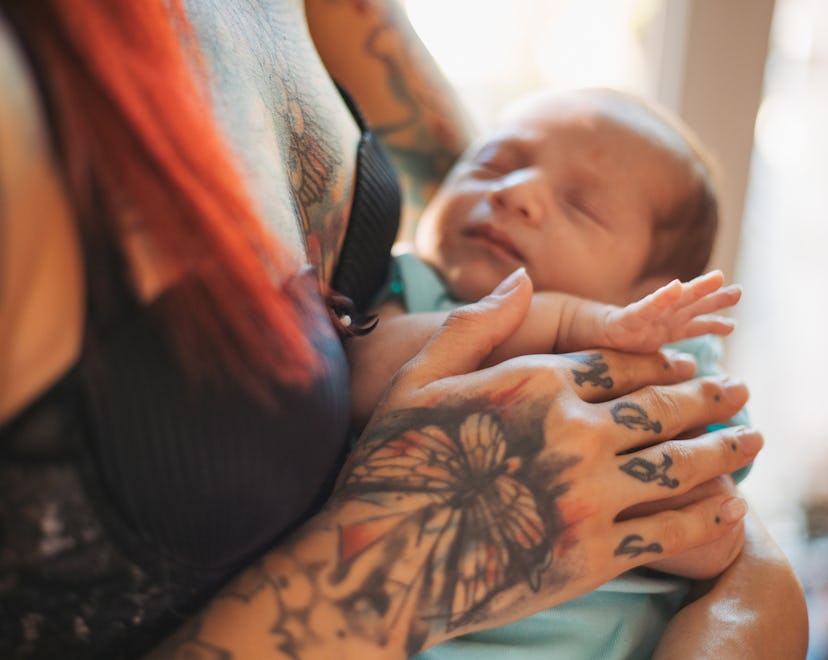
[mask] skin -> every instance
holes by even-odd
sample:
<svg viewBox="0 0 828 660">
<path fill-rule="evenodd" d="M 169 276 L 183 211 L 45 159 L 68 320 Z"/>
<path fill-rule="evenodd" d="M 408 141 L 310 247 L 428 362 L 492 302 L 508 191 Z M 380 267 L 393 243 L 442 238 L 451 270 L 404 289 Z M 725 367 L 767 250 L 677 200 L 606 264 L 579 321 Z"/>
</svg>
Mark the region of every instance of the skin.
<svg viewBox="0 0 828 660">
<path fill-rule="evenodd" d="M 655 217 L 670 209 L 689 189 L 694 179 L 681 141 L 643 107 L 625 97 L 600 90 L 583 90 L 564 94 L 541 93 L 522 102 L 509 113 L 490 135 L 471 149 L 455 166 L 422 217 L 416 240 L 416 253 L 439 272 L 456 300 L 477 301 L 517 267 L 524 265 L 537 291 L 556 291 L 623 306 L 664 285 L 668 279 L 640 277 L 651 249 L 651 230 Z"/>
<path fill-rule="evenodd" d="M 511 620 L 576 596 L 648 558 L 655 550 L 633 557 L 615 552 L 631 534 L 660 546 L 665 557 L 721 536 L 739 519 L 724 516 L 723 504 L 733 497 L 712 496 L 678 511 L 615 523 L 619 509 L 660 496 L 659 486 L 632 478 L 619 468 L 633 455 L 618 453 L 734 413 L 748 396 L 743 384 L 725 381 L 684 381 L 693 370 L 689 363 L 658 355 L 634 356 L 607 353 L 603 358 L 615 385 L 610 390 L 574 384 L 583 361 L 557 356 L 520 360 L 477 372 L 481 359 L 518 326 L 532 296 L 529 280 L 518 276 L 491 298 L 452 316 L 423 351 L 401 373 L 356 450 L 329 505 L 284 543 L 256 561 L 154 655 L 159 658 L 400 657 L 462 632 Z M 298 261 L 314 264 L 323 279 L 335 259 L 351 194 L 356 129 L 314 50 L 304 26 L 300 3 L 275 2 L 266 17 L 255 14 L 262 6 L 216 2 L 211 15 L 191 15 L 212 74 L 211 99 L 244 175 L 258 168 L 271 187 L 245 177 L 264 217 Z M 517 570 L 524 552 L 500 539 L 493 555 L 507 558 L 507 571 L 478 597 L 456 600 L 457 589 L 430 589 L 448 578 L 430 558 L 446 546 L 436 542 L 433 527 L 402 526 L 393 533 L 379 523 L 378 512 L 399 513 L 399 482 L 371 483 L 379 451 L 420 428 L 437 425 L 454 439 L 454 455 L 469 456 L 469 444 L 457 442 L 458 432 L 483 416 L 497 421 L 508 450 L 506 466 L 483 478 L 512 479 L 557 516 L 545 521 L 542 531 L 517 542 L 533 557 L 551 552 L 551 562 L 530 563 L 537 571 Z M 17 371 L 38 373 L 21 397 L 19 381 L 4 372 L 0 398 L 8 415 L 61 374 L 77 356 L 84 309 L 79 276 L 83 266 L 76 240 L 60 241 L 58 252 L 70 270 L 48 270 L 45 263 L 56 255 L 37 249 L 11 273 L 5 264 L 21 245 L 21 227 L 31 218 L 41 237 L 62 226 L 72 236 L 74 227 L 66 213 L 28 214 L 33 198 L 15 196 L 22 190 L 41 191 L 55 176 L 51 153 L 43 146 L 37 154 L 47 169 L 26 169 L 18 159 L 30 147 L 6 149 L 6 136 L 37 136 L 45 146 L 45 127 L 36 110 L 26 105 L 2 115 L 2 157 L 3 300 L 67 301 L 66 315 L 47 305 L 39 317 L 44 332 L 68 338 L 69 349 L 50 354 L 45 340 L 35 345 Z M 657 463 L 665 450 L 673 459 L 669 477 L 680 480 L 680 492 L 751 461 L 762 442 L 757 433 L 726 430 L 704 438 L 636 450 L 641 459 Z M 662 434 L 617 426 L 610 412 L 619 397 L 640 406 L 662 424 Z M 132 263 L 147 300 L 161 293 L 173 276 L 148 253 Z M 14 356 L 29 333 L 14 308 L 3 306 L 0 325 L 13 342 L 2 347 Z M 315 160 L 270 158 L 249 146 L 254 138 L 291 153 L 290 146 L 310 140 Z M 444 499 L 429 515 L 470 515 L 477 498 Z M 312 184 L 316 161 L 334 167 L 318 189 Z M 279 39 L 253 40 L 263 21 L 272 21 L 267 30 L 279 29 Z M 341 545 L 343 529 L 352 542 L 367 530 L 377 543 Z M 411 498 L 432 500 L 438 493 L 423 487 Z M 9 171 L 26 178 L 27 187 L 9 184 Z M 720 597 L 738 597 L 740 585 L 730 585 Z M 35 99 L 33 80 L 27 77 L 22 84 Z M 293 114 L 272 111 L 300 103 Z M 481 536 L 472 534 L 468 542 L 480 548 Z M 790 584 L 789 574 L 778 569 L 781 583 Z M 594 483 L 611 486 L 598 497 Z M 534 463 L 551 474 L 530 469 Z"/>
</svg>

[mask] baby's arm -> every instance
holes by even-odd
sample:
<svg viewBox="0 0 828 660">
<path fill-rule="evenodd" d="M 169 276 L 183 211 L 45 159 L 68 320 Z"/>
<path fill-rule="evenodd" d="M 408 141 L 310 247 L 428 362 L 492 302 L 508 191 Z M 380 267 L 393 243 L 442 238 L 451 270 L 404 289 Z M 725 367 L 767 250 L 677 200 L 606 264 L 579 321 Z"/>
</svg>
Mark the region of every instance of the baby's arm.
<svg viewBox="0 0 828 660">
<path fill-rule="evenodd" d="M 736 284 L 724 288 L 722 271 L 714 271 L 685 283 L 675 280 L 640 300 L 623 307 L 598 302 L 559 292 L 535 292 L 526 322 L 493 353 L 488 363 L 494 364 L 519 355 L 548 352 L 562 353 L 598 347 L 612 348 L 632 352 L 650 352 L 658 350 L 667 343 L 705 334 L 727 335 L 734 329 L 734 323 L 729 319 L 709 314 L 738 303 L 742 291 Z"/>
<path fill-rule="evenodd" d="M 408 314 L 398 300 L 392 299 L 371 311 L 380 318 L 377 325 L 369 334 L 348 338 L 345 347 L 350 367 L 351 383 L 351 417 L 356 428 L 362 428 L 370 418 L 383 393 L 398 369 L 417 354 L 429 338 L 440 326 L 447 316 L 445 311 L 429 313 Z"/>
</svg>

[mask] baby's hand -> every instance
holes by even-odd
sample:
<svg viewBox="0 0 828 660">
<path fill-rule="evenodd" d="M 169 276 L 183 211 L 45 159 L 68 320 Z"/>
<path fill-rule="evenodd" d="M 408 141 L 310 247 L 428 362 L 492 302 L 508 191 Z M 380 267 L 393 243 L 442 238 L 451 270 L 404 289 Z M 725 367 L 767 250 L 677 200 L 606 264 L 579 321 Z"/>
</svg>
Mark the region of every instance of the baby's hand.
<svg viewBox="0 0 828 660">
<path fill-rule="evenodd" d="M 657 350 L 664 344 L 705 334 L 728 335 L 736 326 L 731 319 L 710 313 L 735 305 L 741 297 L 741 289 L 739 285 L 722 286 L 724 279 L 721 271 L 716 270 L 684 283 L 676 279 L 640 300 L 621 308 L 613 308 L 605 317 L 605 331 L 609 347 L 632 352 L 649 352 Z"/>
</svg>

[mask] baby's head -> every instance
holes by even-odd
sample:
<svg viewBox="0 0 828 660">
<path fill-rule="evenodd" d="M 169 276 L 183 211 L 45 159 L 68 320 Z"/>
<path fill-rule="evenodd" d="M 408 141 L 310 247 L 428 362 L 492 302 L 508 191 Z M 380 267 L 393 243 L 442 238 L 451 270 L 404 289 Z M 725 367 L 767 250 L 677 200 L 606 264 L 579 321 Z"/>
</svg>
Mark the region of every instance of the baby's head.
<svg viewBox="0 0 828 660">
<path fill-rule="evenodd" d="M 514 269 L 524 265 L 537 290 L 555 290 L 615 304 L 628 304 L 675 277 L 687 280 L 703 272 L 710 255 L 719 218 L 711 167 L 689 130 L 663 111 L 631 95 L 609 89 L 584 89 L 565 93 L 542 92 L 519 100 L 487 138 L 471 147 L 456 164 L 422 216 L 416 235 L 416 253 L 438 270 L 456 299 L 473 301 L 487 294 Z"/>
</svg>

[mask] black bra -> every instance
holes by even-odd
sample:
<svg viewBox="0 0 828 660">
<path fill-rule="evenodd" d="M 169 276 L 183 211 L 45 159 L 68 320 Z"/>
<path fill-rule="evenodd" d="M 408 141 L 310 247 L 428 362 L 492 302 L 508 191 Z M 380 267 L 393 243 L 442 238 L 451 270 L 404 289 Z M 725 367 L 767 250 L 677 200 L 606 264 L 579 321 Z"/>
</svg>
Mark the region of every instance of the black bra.
<svg viewBox="0 0 828 660">
<path fill-rule="evenodd" d="M 401 206 L 399 182 L 384 145 L 368 130 L 357 107 L 345 90 L 340 87 L 340 92 L 362 131 L 358 152 L 354 194 L 348 227 L 332 283 L 333 289 L 351 299 L 358 311 L 363 312 L 385 282 L 389 274 L 391 249 L 397 233 Z"/>
</svg>

